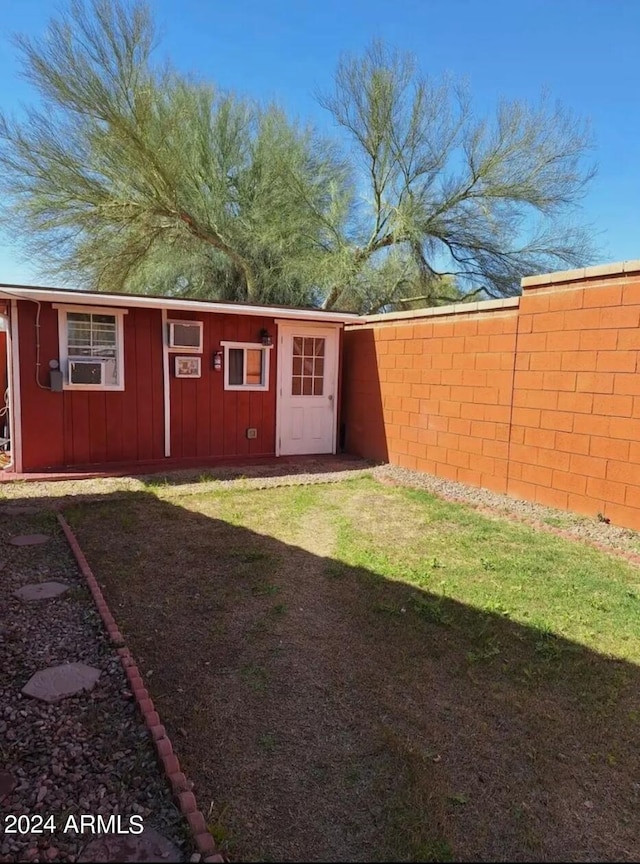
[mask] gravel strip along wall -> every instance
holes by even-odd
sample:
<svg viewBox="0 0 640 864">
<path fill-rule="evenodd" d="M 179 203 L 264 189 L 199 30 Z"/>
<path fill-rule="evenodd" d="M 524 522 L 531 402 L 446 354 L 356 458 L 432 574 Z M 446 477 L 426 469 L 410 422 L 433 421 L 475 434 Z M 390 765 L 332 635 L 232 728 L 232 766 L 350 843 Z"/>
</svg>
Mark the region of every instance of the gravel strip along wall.
<svg viewBox="0 0 640 864">
<path fill-rule="evenodd" d="M 158 767 L 152 742 L 138 712 L 120 660 L 109 639 L 54 514 L 44 511 L 34 514 L 18 514 L 0 521 L 0 736 L 3 770 L 11 775 L 16 785 L 0 806 L 4 832 L 0 838 L 0 860 L 4 862 L 27 861 L 82 861 L 82 851 L 95 835 L 64 831 L 69 816 L 92 815 L 106 818 L 119 814 L 125 826 L 132 815 L 142 816 L 144 827 L 153 828 L 174 843 L 187 861 L 194 850 L 180 811 L 175 805 Z M 101 670 L 95 688 L 53 704 L 22 696 L 21 689 L 33 674 L 47 667 L 80 661 Z M 25 603 L 12 593 L 23 586 L 54 580 L 69 585 L 69 589 L 57 598 Z M 40 833 L 7 833 L 7 816 L 53 818 L 54 829 Z M 50 535 L 49 541 L 41 546 L 15 547 L 7 542 L 12 536 L 36 531 Z"/>
<path fill-rule="evenodd" d="M 421 472 L 387 464 L 373 469 L 372 476 L 383 483 L 424 490 L 450 501 L 469 505 L 494 518 L 506 518 L 526 523 L 535 527 L 568 539 L 584 541 L 604 551 L 618 555 L 633 563 L 640 564 L 640 533 L 604 522 L 531 502 L 514 498 Z"/>
<path fill-rule="evenodd" d="M 94 599 L 104 625 L 112 642 L 117 648 L 119 657 L 138 708 L 151 737 L 168 783 L 178 807 L 190 827 L 196 848 L 205 862 L 224 862 L 224 857 L 216 853 L 213 839 L 207 828 L 203 813 L 198 809 L 192 786 L 181 769 L 178 758 L 143 681 L 140 671 L 131 652 L 126 646 L 95 577 L 73 532 L 63 515 L 59 513 L 57 517 Z"/>
</svg>

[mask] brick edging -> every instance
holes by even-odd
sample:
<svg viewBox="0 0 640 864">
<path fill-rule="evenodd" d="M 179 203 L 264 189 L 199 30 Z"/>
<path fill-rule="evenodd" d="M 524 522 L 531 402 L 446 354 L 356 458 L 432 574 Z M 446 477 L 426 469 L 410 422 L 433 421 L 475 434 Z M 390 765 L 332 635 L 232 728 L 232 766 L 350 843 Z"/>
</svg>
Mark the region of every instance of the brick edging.
<svg viewBox="0 0 640 864">
<path fill-rule="evenodd" d="M 197 850 L 202 856 L 204 862 L 225 862 L 224 856 L 216 852 L 214 840 L 207 828 L 203 813 L 199 810 L 190 783 L 183 772 L 165 728 L 145 686 L 139 669 L 110 611 L 100 587 L 70 526 L 62 514 L 58 511 L 57 518 L 82 573 L 85 578 L 110 639 L 116 648 L 130 688 L 150 734 L 160 762 L 177 805 L 188 824 Z"/>
</svg>

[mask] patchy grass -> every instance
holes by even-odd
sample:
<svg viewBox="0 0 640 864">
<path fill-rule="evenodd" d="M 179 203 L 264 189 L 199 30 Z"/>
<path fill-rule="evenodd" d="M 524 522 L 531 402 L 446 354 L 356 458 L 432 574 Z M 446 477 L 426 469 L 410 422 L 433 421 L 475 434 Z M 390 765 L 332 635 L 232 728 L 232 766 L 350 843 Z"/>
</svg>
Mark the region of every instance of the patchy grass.
<svg viewBox="0 0 640 864">
<path fill-rule="evenodd" d="M 640 571 L 631 565 L 586 546 L 442 501 L 425 492 L 382 486 L 367 479 L 338 484 L 253 490 L 214 489 L 164 499 L 149 491 L 73 508 L 67 512 L 142 669 L 154 670 L 148 684 L 181 754 L 217 842 L 234 858 L 245 860 L 635 860 L 640 854 L 637 739 L 640 728 Z"/>
</svg>

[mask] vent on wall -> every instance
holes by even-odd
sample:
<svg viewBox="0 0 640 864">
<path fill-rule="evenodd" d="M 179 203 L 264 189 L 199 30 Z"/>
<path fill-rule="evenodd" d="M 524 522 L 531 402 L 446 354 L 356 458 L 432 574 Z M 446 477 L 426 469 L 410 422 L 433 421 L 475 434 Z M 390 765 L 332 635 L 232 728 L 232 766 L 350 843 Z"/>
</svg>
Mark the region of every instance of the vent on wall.
<svg viewBox="0 0 640 864">
<path fill-rule="evenodd" d="M 96 385 L 104 385 L 105 362 L 101 360 L 69 360 L 69 384 Z"/>
<path fill-rule="evenodd" d="M 169 328 L 169 348 L 183 351 L 202 352 L 203 332 L 203 323 L 196 321 L 179 321 L 175 320 L 168 322 Z"/>
</svg>

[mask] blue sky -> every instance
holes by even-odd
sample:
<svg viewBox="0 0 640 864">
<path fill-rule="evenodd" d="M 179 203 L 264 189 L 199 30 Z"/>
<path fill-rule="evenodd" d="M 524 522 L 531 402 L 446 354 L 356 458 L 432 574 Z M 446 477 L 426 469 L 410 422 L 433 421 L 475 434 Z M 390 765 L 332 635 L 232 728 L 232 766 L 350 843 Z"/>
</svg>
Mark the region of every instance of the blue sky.
<svg viewBox="0 0 640 864">
<path fill-rule="evenodd" d="M 467 79 L 478 112 L 490 111 L 500 98 L 536 99 L 544 87 L 580 116 L 590 119 L 595 140 L 594 158 L 599 172 L 582 205 L 584 220 L 594 226 L 600 248 L 599 263 L 640 257 L 640 65 L 637 58 L 640 39 L 640 2 L 636 0 L 407 0 L 322 0 L 151 0 L 162 36 L 159 52 L 170 57 L 176 67 L 240 92 L 278 100 L 288 111 L 330 129 L 330 120 L 314 101 L 313 90 L 329 86 L 340 53 L 361 51 L 372 38 L 381 38 L 394 47 L 414 52 L 424 73 L 436 75 L 447 72 Z M 0 0 L 0 107 L 17 114 L 34 97 L 19 75 L 19 65 L 9 37 L 17 31 L 37 37 L 61 3 L 50 0 Z M 0 234 L 0 282 L 29 282 L 35 279 L 35 270 L 6 235 Z"/>
</svg>

